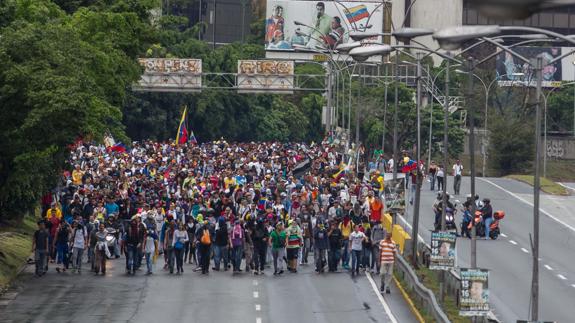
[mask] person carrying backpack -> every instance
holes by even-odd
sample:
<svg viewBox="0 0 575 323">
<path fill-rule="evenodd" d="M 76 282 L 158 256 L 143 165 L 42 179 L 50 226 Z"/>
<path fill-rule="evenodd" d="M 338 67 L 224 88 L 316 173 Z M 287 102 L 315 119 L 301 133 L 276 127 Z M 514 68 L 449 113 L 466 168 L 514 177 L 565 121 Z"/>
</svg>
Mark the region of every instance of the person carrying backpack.
<svg viewBox="0 0 575 323">
<path fill-rule="evenodd" d="M 265 227 L 263 218 L 259 218 L 257 221 L 252 238 L 253 238 L 254 252 L 254 261 L 255 265 L 254 274 L 256 275 L 263 274 L 264 268 L 266 261 L 266 257 L 269 234 Z"/>
<path fill-rule="evenodd" d="M 286 232 L 284 231 L 282 222 L 278 222 L 276 225 L 275 230 L 271 232 L 269 246 L 271 247 L 273 260 L 274 270 L 274 275 L 280 275 L 284 272 L 283 267 L 283 263 L 285 255 L 285 249 L 287 237 Z"/>
<path fill-rule="evenodd" d="M 245 241 L 245 232 L 241 225 L 240 220 L 235 220 L 234 226 L 230 234 L 230 239 L 232 247 L 232 259 L 233 271 L 234 273 L 241 272 L 241 264 Z"/>
<path fill-rule="evenodd" d="M 199 239 L 199 247 L 200 259 L 202 274 L 208 274 L 209 270 L 210 258 L 210 249 L 212 242 L 211 238 L 211 234 L 208 221 L 206 220 L 203 225 L 199 231 L 200 238 Z"/>
</svg>

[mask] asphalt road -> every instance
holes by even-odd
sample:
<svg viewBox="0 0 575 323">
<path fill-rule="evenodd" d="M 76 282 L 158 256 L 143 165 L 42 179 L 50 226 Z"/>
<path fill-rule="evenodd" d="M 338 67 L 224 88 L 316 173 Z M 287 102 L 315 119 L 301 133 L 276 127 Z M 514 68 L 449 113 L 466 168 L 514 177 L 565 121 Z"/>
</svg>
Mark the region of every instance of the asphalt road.
<svg viewBox="0 0 575 323">
<path fill-rule="evenodd" d="M 504 322 L 514 322 L 518 319 L 528 319 L 530 311 L 530 296 L 532 261 L 532 255 L 529 236 L 533 228 L 532 188 L 526 184 L 508 179 L 489 178 L 485 179 L 477 178 L 476 191 L 481 197 L 490 197 L 494 210 L 505 210 L 506 216 L 501 222 L 502 235 L 498 240 L 492 241 L 479 240 L 477 245 L 478 267 L 490 269 L 490 302 L 495 314 Z M 540 321 L 575 322 L 575 262 L 572 257 L 575 253 L 575 196 L 567 197 L 558 197 L 541 194 L 540 244 Z M 437 192 L 429 191 L 429 183 L 424 182 L 420 211 L 421 217 L 420 234 L 429 244 L 434 218 L 431 208 Z M 470 240 L 460 237 L 457 242 L 457 259 L 459 268 L 470 266 Z M 470 190 L 470 178 L 464 177 L 460 195 L 453 198 L 463 201 Z M 451 178 L 449 178 L 448 192 L 453 192 Z M 459 225 L 461 217 L 459 213 L 455 218 Z M 413 217 L 409 216 L 407 220 L 411 223 Z"/>
<path fill-rule="evenodd" d="M 108 271 L 106 277 L 96 276 L 86 270 L 81 274 L 56 274 L 53 269 L 43 278 L 32 277 L 32 266 L 24 272 L 15 290 L 0 298 L 0 322 L 173 322 L 244 322 L 248 323 L 315 322 L 392 322 L 365 275 L 352 279 L 346 272 L 318 275 L 313 270 L 313 265 L 302 266 L 297 274 L 285 274 L 281 277 L 273 277 L 269 268 L 264 276 L 254 276 L 246 273 L 234 275 L 230 272 L 212 272 L 207 276 L 192 272 L 194 265 L 185 265 L 185 272 L 182 276 L 170 275 L 161 269 L 152 276 L 146 276 L 138 272 L 136 276 L 126 276 L 123 272 L 124 259 L 108 262 Z M 397 322 L 416 322 L 405 301 L 396 289 L 392 287 L 392 293 L 383 296 Z"/>
</svg>

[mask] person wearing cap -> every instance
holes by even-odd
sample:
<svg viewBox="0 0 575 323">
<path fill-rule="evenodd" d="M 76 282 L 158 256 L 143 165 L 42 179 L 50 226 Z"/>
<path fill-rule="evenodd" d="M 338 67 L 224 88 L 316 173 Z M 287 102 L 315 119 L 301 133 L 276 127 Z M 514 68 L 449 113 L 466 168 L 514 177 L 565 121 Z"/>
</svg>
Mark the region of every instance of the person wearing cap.
<svg viewBox="0 0 575 323">
<path fill-rule="evenodd" d="M 283 267 L 283 263 L 285 256 L 285 247 L 287 243 L 287 235 L 284 230 L 282 222 L 278 222 L 275 226 L 275 228 L 270 234 L 270 238 L 269 247 L 271 248 L 273 260 L 274 271 L 274 275 L 280 275 L 284 273 Z"/>
<path fill-rule="evenodd" d="M 299 250 L 303 243 L 302 236 L 302 232 L 299 226 L 296 221 L 292 220 L 286 232 L 287 236 L 287 243 L 286 247 L 287 249 L 288 269 L 293 273 L 297 273 L 297 261 Z"/>
</svg>

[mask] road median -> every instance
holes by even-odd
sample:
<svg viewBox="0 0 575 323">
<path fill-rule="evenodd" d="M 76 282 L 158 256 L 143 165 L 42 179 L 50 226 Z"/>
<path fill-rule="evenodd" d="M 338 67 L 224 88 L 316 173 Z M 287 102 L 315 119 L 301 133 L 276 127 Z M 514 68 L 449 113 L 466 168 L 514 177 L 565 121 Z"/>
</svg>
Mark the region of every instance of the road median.
<svg viewBox="0 0 575 323">
<path fill-rule="evenodd" d="M 558 195 L 565 196 L 570 195 L 569 191 L 564 187 L 553 181 L 549 179 L 542 177 L 540 182 L 541 184 L 541 191 L 553 195 Z M 509 175 L 505 177 L 508 178 L 513 179 L 527 184 L 533 186 L 534 180 L 534 176 L 530 175 Z"/>
</svg>

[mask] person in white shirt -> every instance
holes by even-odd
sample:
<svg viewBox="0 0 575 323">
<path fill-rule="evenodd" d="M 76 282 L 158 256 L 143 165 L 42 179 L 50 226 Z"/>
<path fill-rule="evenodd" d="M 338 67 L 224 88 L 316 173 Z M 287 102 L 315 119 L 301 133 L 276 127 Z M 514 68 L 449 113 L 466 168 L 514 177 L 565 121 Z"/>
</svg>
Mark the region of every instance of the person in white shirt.
<svg viewBox="0 0 575 323">
<path fill-rule="evenodd" d="M 172 247 L 174 248 L 176 261 L 177 275 L 183 273 L 183 264 L 184 250 L 186 242 L 190 240 L 186 229 L 183 223 L 180 223 L 177 228 L 174 232 L 172 243 Z"/>
<path fill-rule="evenodd" d="M 80 275 L 81 271 L 81 267 L 82 263 L 83 252 L 87 246 L 87 231 L 85 227 L 81 225 L 75 220 L 72 224 L 72 265 L 73 267 L 72 272 L 77 271 Z"/>
<path fill-rule="evenodd" d="M 352 276 L 359 274 L 359 268 L 363 247 L 363 241 L 367 240 L 366 236 L 363 232 L 359 231 L 360 225 L 356 224 L 354 227 L 354 231 L 350 234 L 349 239 L 350 240 L 349 247 L 351 251 L 352 257 L 352 268 L 351 272 Z"/>
<path fill-rule="evenodd" d="M 453 165 L 454 187 L 454 191 L 455 195 L 459 195 L 460 193 L 461 180 L 463 168 L 463 166 L 460 161 L 461 160 L 457 160 L 455 165 Z"/>
</svg>

